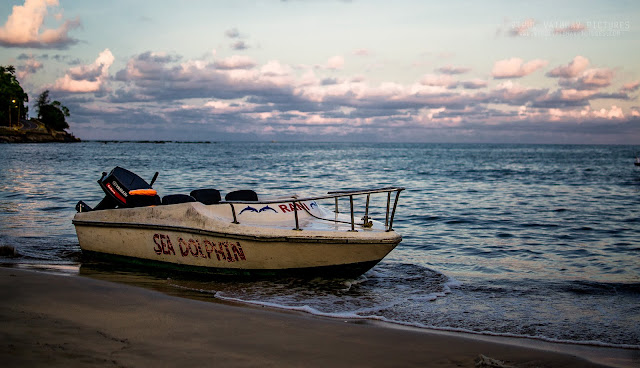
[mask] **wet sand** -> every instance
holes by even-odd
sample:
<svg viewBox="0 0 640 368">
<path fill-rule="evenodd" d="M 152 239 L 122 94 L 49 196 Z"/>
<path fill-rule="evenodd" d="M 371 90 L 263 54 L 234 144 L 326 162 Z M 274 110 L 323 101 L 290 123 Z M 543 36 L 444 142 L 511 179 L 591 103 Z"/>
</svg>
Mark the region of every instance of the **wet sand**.
<svg viewBox="0 0 640 368">
<path fill-rule="evenodd" d="M 309 315 L 181 298 L 142 288 L 77 276 L 68 276 L 0 267 L 0 364 L 4 367 L 197 367 L 205 366 L 240 367 L 475 367 L 479 356 L 486 356 L 483 367 L 515 366 L 520 367 L 595 367 L 602 366 L 571 353 L 564 353 L 561 345 L 551 351 L 453 334 L 414 329 L 390 328 L 376 323 L 324 318 Z M 638 352 L 612 348 L 613 355 L 599 353 L 601 363 L 622 366 L 637 364 Z"/>
</svg>

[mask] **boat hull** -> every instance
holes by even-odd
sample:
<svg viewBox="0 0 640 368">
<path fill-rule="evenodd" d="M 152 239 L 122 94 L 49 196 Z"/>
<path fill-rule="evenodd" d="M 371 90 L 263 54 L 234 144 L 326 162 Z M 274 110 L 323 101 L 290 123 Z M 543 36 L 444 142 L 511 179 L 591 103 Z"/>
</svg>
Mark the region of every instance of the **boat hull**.
<svg viewBox="0 0 640 368">
<path fill-rule="evenodd" d="M 74 222 L 81 249 L 88 254 L 136 264 L 193 272 L 213 274 L 260 275 L 288 274 L 356 276 L 365 272 L 379 262 L 401 241 L 401 237 L 393 231 L 348 232 L 328 232 L 286 229 L 266 229 L 232 224 L 226 221 L 218 221 L 198 214 L 207 214 L 207 208 L 199 203 L 169 206 L 163 206 L 153 210 L 128 209 L 90 212 L 76 215 Z M 171 222 L 171 218 L 181 218 L 190 217 L 191 221 L 178 226 Z M 143 221 L 125 221 L 132 218 L 138 218 Z M 181 211 L 189 216 L 180 216 Z"/>
</svg>

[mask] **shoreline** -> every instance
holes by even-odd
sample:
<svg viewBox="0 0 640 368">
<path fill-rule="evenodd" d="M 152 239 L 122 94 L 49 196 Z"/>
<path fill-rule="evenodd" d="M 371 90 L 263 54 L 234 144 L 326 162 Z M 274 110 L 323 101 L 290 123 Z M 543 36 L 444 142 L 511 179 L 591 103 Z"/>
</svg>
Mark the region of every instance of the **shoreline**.
<svg viewBox="0 0 640 368">
<path fill-rule="evenodd" d="M 482 355 L 511 366 L 580 367 L 615 366 L 633 366 L 640 361 L 640 351 L 605 348 L 496 337 L 417 328 L 367 320 L 347 320 L 317 316 L 305 313 L 224 302 L 211 298 L 186 298 L 140 287 L 78 275 L 27 270 L 14 267 L 0 267 L 0 342 L 0 354 L 4 366 L 60 366 L 77 367 L 92 366 L 203 365 L 221 359 L 225 366 L 399 366 L 474 367 L 476 359 Z"/>
</svg>

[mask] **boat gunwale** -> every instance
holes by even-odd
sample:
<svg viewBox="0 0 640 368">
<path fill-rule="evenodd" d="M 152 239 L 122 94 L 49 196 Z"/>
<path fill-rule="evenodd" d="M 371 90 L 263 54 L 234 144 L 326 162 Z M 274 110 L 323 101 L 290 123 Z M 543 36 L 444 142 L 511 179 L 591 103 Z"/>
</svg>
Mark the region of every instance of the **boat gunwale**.
<svg viewBox="0 0 640 368">
<path fill-rule="evenodd" d="M 394 238 L 365 238 L 353 236 L 340 237 L 319 235 L 315 231 L 312 237 L 308 236 L 277 236 L 265 234 L 258 236 L 216 231 L 183 226 L 160 224 L 137 223 L 98 221 L 72 219 L 73 226 L 124 228 L 157 230 L 176 231 L 218 237 L 228 237 L 243 240 L 250 240 L 260 242 L 324 243 L 370 244 L 398 244 L 402 241 L 402 236 L 394 231 L 381 231 L 375 233 L 395 234 Z M 350 232 L 343 233 L 339 234 L 355 234 Z"/>
<path fill-rule="evenodd" d="M 384 187 L 384 188 L 344 191 L 334 191 L 330 192 L 326 195 L 306 197 L 302 197 L 300 198 L 295 195 L 288 197 L 281 197 L 273 199 L 260 200 L 256 201 L 242 201 L 238 200 L 230 201 L 220 201 L 219 204 L 272 204 L 277 203 L 300 202 L 312 201 L 324 199 L 337 198 L 360 195 L 381 193 L 390 192 L 400 192 L 405 190 L 407 188 L 401 187 Z"/>
</svg>

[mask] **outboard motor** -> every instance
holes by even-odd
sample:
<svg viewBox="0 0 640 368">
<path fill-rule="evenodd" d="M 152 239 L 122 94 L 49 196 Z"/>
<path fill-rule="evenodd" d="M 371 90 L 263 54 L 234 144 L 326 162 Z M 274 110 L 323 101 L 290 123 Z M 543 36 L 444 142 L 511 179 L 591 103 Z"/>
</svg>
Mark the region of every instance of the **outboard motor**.
<svg viewBox="0 0 640 368">
<path fill-rule="evenodd" d="M 85 212 L 93 210 L 98 210 L 120 208 L 127 208 L 156 205 L 160 204 L 160 198 L 152 187 L 158 175 L 157 171 L 150 184 L 134 173 L 121 167 L 116 167 L 108 174 L 104 172 L 98 182 L 100 186 L 106 194 L 104 198 L 96 207 L 92 209 L 82 201 L 78 202 L 75 209 L 79 212 Z"/>
</svg>

